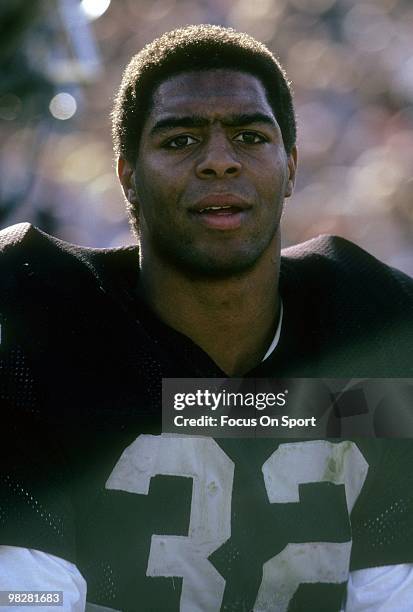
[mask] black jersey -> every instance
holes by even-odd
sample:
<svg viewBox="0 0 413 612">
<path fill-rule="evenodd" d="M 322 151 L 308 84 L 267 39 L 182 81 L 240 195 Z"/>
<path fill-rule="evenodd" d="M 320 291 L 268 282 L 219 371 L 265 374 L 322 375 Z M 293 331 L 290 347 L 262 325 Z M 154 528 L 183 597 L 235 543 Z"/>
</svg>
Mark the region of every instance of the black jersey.
<svg viewBox="0 0 413 612">
<path fill-rule="evenodd" d="M 34 548 L 74 561 L 88 582 L 88 601 L 122 611 L 244 611 L 340 610 L 349 570 L 413 561 L 413 443 L 409 440 L 216 440 L 201 437 L 160 435 L 161 378 L 225 376 L 206 354 L 189 339 L 159 321 L 138 296 L 138 254 L 135 247 L 112 250 L 85 249 L 63 243 L 23 223 L 0 234 L 0 321 L 1 325 L 0 392 L 2 432 L 0 483 L 0 543 Z M 286 251 L 282 258 L 280 288 L 285 314 L 279 346 L 273 355 L 247 375 L 255 377 L 413 377 L 412 281 L 341 238 L 323 237 Z"/>
</svg>

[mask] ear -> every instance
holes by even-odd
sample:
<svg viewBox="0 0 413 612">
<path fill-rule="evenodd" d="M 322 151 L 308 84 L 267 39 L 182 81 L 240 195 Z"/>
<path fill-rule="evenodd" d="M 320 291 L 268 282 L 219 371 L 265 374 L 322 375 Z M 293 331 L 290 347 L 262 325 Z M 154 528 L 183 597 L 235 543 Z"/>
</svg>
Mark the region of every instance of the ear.
<svg viewBox="0 0 413 612">
<path fill-rule="evenodd" d="M 297 165 L 297 147 L 294 145 L 288 157 L 288 170 L 289 174 L 285 193 L 285 197 L 290 197 L 293 192 L 295 182 Z"/>
<path fill-rule="evenodd" d="M 117 174 L 122 187 L 123 192 L 126 200 L 132 204 L 137 204 L 137 198 L 134 177 L 135 179 L 135 171 L 132 165 L 124 158 L 120 156 L 117 161 Z"/>
</svg>

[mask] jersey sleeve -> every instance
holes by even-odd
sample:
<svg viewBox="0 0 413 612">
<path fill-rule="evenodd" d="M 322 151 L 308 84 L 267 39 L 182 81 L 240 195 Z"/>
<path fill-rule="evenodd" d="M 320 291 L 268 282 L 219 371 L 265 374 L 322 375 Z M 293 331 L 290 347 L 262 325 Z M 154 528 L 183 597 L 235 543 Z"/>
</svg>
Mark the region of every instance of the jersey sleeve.
<svg viewBox="0 0 413 612">
<path fill-rule="evenodd" d="M 63 604 L 60 612 L 84 612 L 86 596 L 86 582 L 74 564 L 52 555 L 32 549 L 7 546 L 0 546 L 0 590 L 14 591 L 62 591 L 63 597 Z"/>
<path fill-rule="evenodd" d="M 0 544 L 32 548 L 50 553 L 71 561 L 75 561 L 75 532 L 70 490 L 70 478 L 63 460 L 53 442 L 45 432 L 43 424 L 35 418 L 31 418 L 26 415 L 12 415 L 2 410 L 2 428 L 3 438 L 0 453 Z"/>
<path fill-rule="evenodd" d="M 24 265 L 24 260 L 17 265 L 14 251 L 18 252 L 18 241 L 26 235 L 23 227 L 20 232 L 8 232 L 8 241 L 0 236 L 0 430 L 1 434 L 0 451 L 0 545 L 20 546 L 47 552 L 71 561 L 75 561 L 75 535 L 70 488 L 71 479 L 61 448 L 60 442 L 47 425 L 44 412 L 44 393 L 37 379 L 35 364 L 37 352 L 30 324 L 26 324 L 22 312 L 31 308 L 31 303 L 22 304 L 24 292 L 19 271 Z"/>
<path fill-rule="evenodd" d="M 347 586 L 347 594 L 345 607 L 342 612 L 375 612 L 379 610 L 383 612 L 410 612 L 413 598 L 413 564 L 401 564 L 374 568 L 369 568 L 365 570 L 358 570 L 350 574 Z"/>
<path fill-rule="evenodd" d="M 362 446 L 369 465 L 369 478 L 358 499 L 351 516 L 353 539 L 351 570 L 356 570 L 379 566 L 408 563 L 413 563 L 413 439 L 380 439 L 367 441 Z"/>
</svg>

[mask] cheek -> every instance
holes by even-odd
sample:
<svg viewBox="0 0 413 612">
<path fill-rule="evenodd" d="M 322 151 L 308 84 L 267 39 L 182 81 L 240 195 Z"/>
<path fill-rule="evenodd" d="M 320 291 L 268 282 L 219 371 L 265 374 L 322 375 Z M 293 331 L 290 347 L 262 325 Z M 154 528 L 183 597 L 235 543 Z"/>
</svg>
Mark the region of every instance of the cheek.
<svg viewBox="0 0 413 612">
<path fill-rule="evenodd" d="M 158 191 L 158 185 L 154 176 L 152 176 L 147 172 L 141 173 L 136 182 L 136 190 L 140 209 L 142 214 L 147 217 L 156 205 L 156 203 L 160 198 Z"/>
<path fill-rule="evenodd" d="M 253 165 L 250 167 L 251 171 L 250 176 L 251 180 L 255 183 L 260 191 L 277 192 L 284 186 L 288 172 L 287 166 L 283 158 L 282 160 L 279 155 L 275 155 L 267 158 L 255 160 Z"/>
<path fill-rule="evenodd" d="M 278 203 L 282 204 L 284 198 L 286 186 L 286 181 L 284 176 L 280 176 L 277 172 L 273 172 L 267 175 L 263 176 L 258 186 L 258 189 L 265 202 L 272 206 Z"/>
<path fill-rule="evenodd" d="M 154 162 L 150 164 L 147 164 L 142 173 L 142 185 L 148 194 L 161 199 L 166 199 L 168 195 L 176 192 L 179 173 L 171 165 L 165 162 L 162 164 Z"/>
<path fill-rule="evenodd" d="M 140 214 L 144 217 L 147 226 L 160 228 L 161 227 L 168 226 L 172 223 L 176 207 L 175 202 L 176 198 L 173 186 L 169 182 L 163 174 L 161 180 L 158 175 L 146 176 L 145 182 L 141 187 L 139 194 L 140 198 Z"/>
</svg>

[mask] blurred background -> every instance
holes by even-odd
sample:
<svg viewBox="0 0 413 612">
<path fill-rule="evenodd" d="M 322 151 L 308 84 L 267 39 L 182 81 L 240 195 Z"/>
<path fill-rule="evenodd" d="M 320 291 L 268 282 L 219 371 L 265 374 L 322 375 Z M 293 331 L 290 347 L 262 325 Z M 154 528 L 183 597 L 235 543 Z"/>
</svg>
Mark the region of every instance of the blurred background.
<svg viewBox="0 0 413 612">
<path fill-rule="evenodd" d="M 133 242 L 114 170 L 109 117 L 114 93 L 120 82 L 122 71 L 130 56 L 164 31 L 191 23 L 223 24 L 249 33 L 266 43 L 285 66 L 294 88 L 299 130 L 299 172 L 295 195 L 287 204 L 283 230 L 284 246 L 302 241 L 321 233 L 334 233 L 349 238 L 383 260 L 413 275 L 413 4 L 411 0 L 143 0 L 9 0 L 0 4 L 0 227 L 27 220 L 62 239 L 88 246 L 116 246 Z"/>
</svg>

